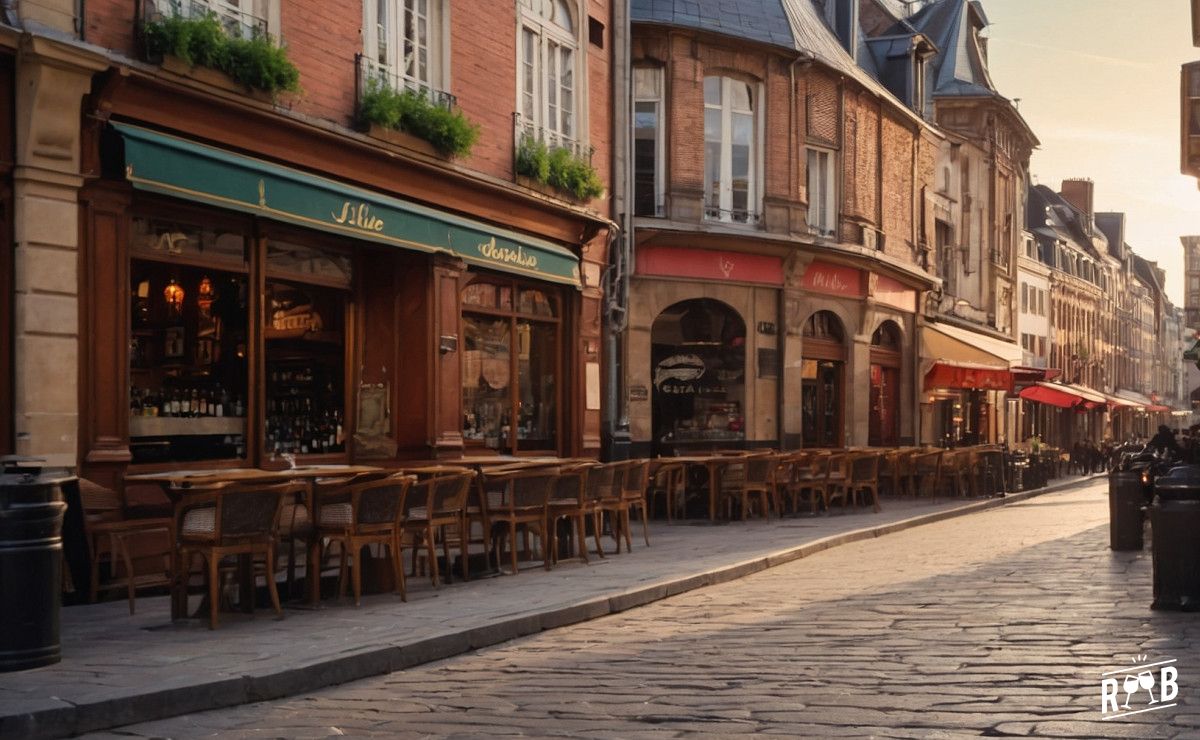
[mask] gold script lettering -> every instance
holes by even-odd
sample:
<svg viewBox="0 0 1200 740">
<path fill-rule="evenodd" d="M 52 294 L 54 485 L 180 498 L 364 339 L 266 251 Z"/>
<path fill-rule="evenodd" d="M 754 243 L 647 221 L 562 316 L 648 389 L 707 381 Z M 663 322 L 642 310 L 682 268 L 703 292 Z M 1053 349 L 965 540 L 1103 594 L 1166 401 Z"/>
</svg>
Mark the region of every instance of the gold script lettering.
<svg viewBox="0 0 1200 740">
<path fill-rule="evenodd" d="M 384 221 L 380 218 L 370 214 L 368 205 L 364 203 L 356 205 L 349 201 L 345 201 L 340 213 L 331 213 L 332 220 L 337 224 L 346 225 L 373 232 L 381 232 L 384 227 Z"/>
<path fill-rule="evenodd" d="M 479 253 L 486 258 L 500 262 L 532 269 L 536 269 L 538 261 L 536 255 L 525 252 L 519 244 L 515 249 L 498 245 L 494 237 L 488 241 L 478 245 Z"/>
</svg>

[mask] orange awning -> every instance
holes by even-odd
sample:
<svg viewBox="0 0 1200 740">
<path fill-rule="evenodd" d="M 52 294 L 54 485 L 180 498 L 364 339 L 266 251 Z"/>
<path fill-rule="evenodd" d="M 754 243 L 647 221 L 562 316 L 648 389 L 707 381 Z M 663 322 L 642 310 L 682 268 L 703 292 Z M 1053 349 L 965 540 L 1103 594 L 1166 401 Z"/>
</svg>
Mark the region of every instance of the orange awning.
<svg viewBox="0 0 1200 740">
<path fill-rule="evenodd" d="M 1011 392 L 1013 388 L 1013 380 L 1011 372 L 1005 368 L 959 363 L 954 364 L 938 362 L 931 367 L 925 378 L 925 390 L 940 388 L 985 390 L 1003 390 Z"/>
</svg>

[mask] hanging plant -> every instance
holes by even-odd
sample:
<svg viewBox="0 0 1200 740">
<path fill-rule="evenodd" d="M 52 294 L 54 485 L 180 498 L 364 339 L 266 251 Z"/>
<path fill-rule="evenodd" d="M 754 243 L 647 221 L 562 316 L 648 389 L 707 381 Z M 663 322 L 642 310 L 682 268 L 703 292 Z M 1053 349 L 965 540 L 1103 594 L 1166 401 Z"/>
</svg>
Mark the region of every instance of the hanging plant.
<svg viewBox="0 0 1200 740">
<path fill-rule="evenodd" d="M 524 136 L 519 143 L 516 159 L 516 173 L 565 193 L 579 201 L 587 201 L 604 195 L 604 186 L 597 172 L 588 160 L 563 147 L 548 147 L 545 143 Z"/>
<path fill-rule="evenodd" d="M 405 132 L 429 142 L 441 154 L 448 157 L 464 157 L 469 155 L 480 134 L 480 127 L 473 123 L 458 109 L 450 109 L 433 103 L 426 95 L 410 90 L 397 91 L 384 80 L 373 78 L 368 81 L 359 103 L 359 116 L 364 121 L 381 127 Z"/>
</svg>

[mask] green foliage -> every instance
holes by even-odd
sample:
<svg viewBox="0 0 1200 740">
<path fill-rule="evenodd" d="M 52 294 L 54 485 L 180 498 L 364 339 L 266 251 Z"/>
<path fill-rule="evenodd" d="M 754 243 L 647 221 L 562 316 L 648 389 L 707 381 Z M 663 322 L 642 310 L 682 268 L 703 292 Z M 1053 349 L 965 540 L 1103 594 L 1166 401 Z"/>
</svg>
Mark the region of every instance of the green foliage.
<svg viewBox="0 0 1200 740">
<path fill-rule="evenodd" d="M 468 155 L 476 142 L 480 133 L 479 126 L 469 121 L 460 110 L 451 110 L 435 104 L 424 95 L 410 90 L 397 91 L 382 80 L 370 79 L 360 101 L 360 115 L 363 120 L 381 127 L 403 131 L 428 141 L 437 151 L 446 156 L 459 157 Z"/>
<path fill-rule="evenodd" d="M 550 173 L 550 162 L 549 151 L 544 143 L 526 137 L 522 139 L 518 148 L 516 163 L 516 170 L 517 174 L 531 178 L 542 184 L 548 184 Z"/>
<path fill-rule="evenodd" d="M 215 14 L 209 13 L 199 18 L 166 17 L 160 20 L 148 21 L 143 28 L 147 53 L 153 56 L 172 55 L 191 66 L 201 66 L 221 71 L 247 87 L 273 93 L 299 90 L 299 71 L 288 59 L 285 49 L 276 45 L 267 35 L 257 32 L 250 39 L 229 37 Z"/>
<path fill-rule="evenodd" d="M 526 137 L 521 140 L 517 151 L 516 166 L 517 173 L 571 195 L 576 200 L 587 201 L 604 194 L 604 186 L 598 174 L 587 159 L 575 155 L 569 149 L 559 147 L 549 148 L 542 142 Z"/>
</svg>

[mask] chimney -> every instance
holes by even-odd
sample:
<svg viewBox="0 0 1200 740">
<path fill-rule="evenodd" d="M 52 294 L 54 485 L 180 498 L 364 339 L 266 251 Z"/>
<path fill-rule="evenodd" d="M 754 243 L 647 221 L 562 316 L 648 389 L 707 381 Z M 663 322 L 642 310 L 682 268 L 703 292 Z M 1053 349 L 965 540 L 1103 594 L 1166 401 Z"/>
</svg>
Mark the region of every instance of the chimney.
<svg viewBox="0 0 1200 740">
<path fill-rule="evenodd" d="M 1094 182 L 1084 177 L 1063 180 L 1060 195 L 1068 202 L 1083 213 L 1085 217 L 1085 224 L 1090 227 L 1094 218 L 1094 205 L 1093 201 L 1094 191 Z"/>
</svg>

